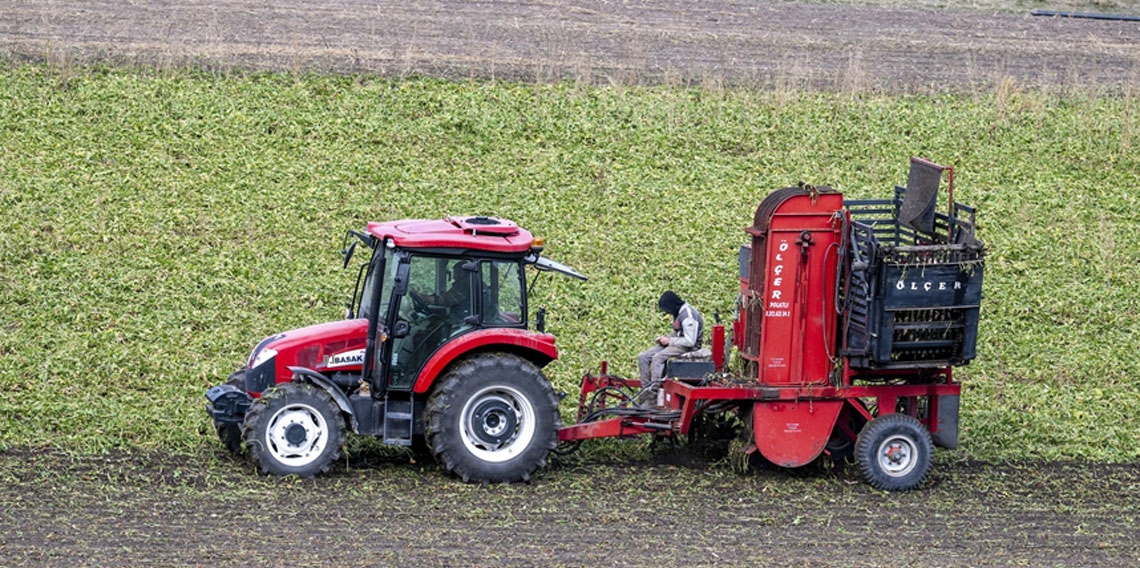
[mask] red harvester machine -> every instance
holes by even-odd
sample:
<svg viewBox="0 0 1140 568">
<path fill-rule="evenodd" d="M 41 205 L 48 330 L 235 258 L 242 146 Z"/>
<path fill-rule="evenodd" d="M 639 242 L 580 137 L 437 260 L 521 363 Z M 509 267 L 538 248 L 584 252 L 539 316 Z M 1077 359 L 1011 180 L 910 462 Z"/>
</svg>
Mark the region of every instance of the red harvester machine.
<svg viewBox="0 0 1140 568">
<path fill-rule="evenodd" d="M 687 435 L 698 417 L 732 412 L 746 424 L 747 449 L 784 468 L 803 466 L 823 455 L 854 458 L 867 482 L 883 490 L 907 490 L 918 486 L 930 471 L 934 445 L 952 449 L 957 446 L 960 385 L 953 380 L 953 366 L 967 364 L 975 355 L 983 266 L 983 245 L 975 236 L 975 209 L 953 202 L 953 169 L 913 157 L 907 187 L 897 187 L 893 200 L 845 200 L 838 191 L 804 185 L 774 191 L 760 205 L 747 232 L 751 242 L 740 249 L 740 293 L 731 337 L 739 355 L 739 368 L 726 370 L 725 327 L 713 326 L 711 360 L 703 365 L 686 362 L 661 385 L 656 406 L 638 405 L 640 382 L 608 374 L 605 362 L 599 375 L 587 374 L 582 381 L 577 424 L 560 429 L 559 438 L 563 444 L 604 437 Z M 947 213 L 936 212 L 937 195 L 944 172 L 948 179 L 949 207 Z"/>
</svg>

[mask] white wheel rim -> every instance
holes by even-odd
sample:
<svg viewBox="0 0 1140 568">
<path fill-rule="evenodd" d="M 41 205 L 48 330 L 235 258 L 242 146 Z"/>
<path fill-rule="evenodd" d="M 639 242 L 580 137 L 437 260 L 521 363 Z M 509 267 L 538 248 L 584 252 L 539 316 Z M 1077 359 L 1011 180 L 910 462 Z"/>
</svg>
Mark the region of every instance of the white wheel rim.
<svg viewBox="0 0 1140 568">
<path fill-rule="evenodd" d="M 514 388 L 503 386 L 486 387 L 468 399 L 460 415 L 460 434 L 465 448 L 476 457 L 487 462 L 502 462 L 512 459 L 526 450 L 534 438 L 536 429 L 534 408 L 528 398 Z"/>
<path fill-rule="evenodd" d="M 880 445 L 877 452 L 879 468 L 887 475 L 891 477 L 903 477 L 910 473 L 916 466 L 918 462 L 917 455 L 917 445 L 912 437 L 901 434 L 896 434 L 883 441 Z"/>
<path fill-rule="evenodd" d="M 301 467 L 311 464 L 320 457 L 328 441 L 328 428 L 324 417 L 312 407 L 304 404 L 290 404 L 277 411 L 269 420 L 266 438 L 268 449 L 272 457 L 284 465 L 292 467 Z"/>
</svg>

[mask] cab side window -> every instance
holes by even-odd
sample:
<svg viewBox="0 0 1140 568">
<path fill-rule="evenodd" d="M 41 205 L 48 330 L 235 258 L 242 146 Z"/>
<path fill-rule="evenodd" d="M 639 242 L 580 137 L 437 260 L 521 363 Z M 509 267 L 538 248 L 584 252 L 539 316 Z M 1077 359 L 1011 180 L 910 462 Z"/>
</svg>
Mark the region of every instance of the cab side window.
<svg viewBox="0 0 1140 568">
<path fill-rule="evenodd" d="M 481 275 L 482 291 L 481 304 L 482 320 L 484 324 L 503 326 L 525 326 L 525 297 L 520 263 L 516 261 L 482 261 L 481 266 Z"/>
</svg>

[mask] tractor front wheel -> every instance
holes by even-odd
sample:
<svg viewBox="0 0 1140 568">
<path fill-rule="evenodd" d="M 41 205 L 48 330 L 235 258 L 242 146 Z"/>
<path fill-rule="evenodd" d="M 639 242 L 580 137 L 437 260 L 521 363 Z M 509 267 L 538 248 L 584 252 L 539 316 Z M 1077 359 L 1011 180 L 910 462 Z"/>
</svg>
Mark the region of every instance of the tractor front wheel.
<svg viewBox="0 0 1140 568">
<path fill-rule="evenodd" d="M 491 483 L 525 481 L 540 467 L 545 466 L 547 454 L 557 445 L 557 431 L 560 425 L 557 400 L 550 384 L 535 365 L 526 359 L 511 354 L 481 354 L 462 362 L 444 376 L 426 406 L 427 440 L 433 455 L 442 468 L 468 482 Z"/>
<path fill-rule="evenodd" d="M 246 414 L 243 426 L 243 439 L 254 460 L 265 473 L 281 476 L 292 475 L 311 477 L 326 471 L 339 455 L 344 436 L 344 422 L 339 409 L 328 393 L 309 384 L 299 383 L 284 383 L 266 390 L 250 407 Z"/>
<path fill-rule="evenodd" d="M 876 418 L 868 423 L 860 433 L 855 445 L 855 455 L 864 479 L 875 488 L 890 491 L 904 491 L 913 489 L 920 485 L 931 469 L 933 460 L 933 443 L 929 432 L 917 419 L 905 414 L 889 414 Z"/>
</svg>

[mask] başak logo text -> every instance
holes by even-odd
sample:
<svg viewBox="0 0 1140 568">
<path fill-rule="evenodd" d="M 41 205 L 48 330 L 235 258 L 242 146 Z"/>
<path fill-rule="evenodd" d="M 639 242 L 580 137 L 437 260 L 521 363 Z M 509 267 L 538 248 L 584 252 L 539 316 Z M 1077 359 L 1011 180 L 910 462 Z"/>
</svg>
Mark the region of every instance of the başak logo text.
<svg viewBox="0 0 1140 568">
<path fill-rule="evenodd" d="M 363 364 L 365 350 L 364 348 L 340 353 L 327 357 L 325 366 L 329 368 L 335 367 L 354 366 L 358 366 Z"/>
</svg>

